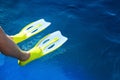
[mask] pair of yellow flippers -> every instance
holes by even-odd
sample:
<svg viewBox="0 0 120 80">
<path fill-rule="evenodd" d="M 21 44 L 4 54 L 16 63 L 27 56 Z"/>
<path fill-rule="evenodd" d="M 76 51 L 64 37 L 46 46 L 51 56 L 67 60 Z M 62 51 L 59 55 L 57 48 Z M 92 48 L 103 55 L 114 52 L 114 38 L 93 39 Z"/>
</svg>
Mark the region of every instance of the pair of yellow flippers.
<svg viewBox="0 0 120 80">
<path fill-rule="evenodd" d="M 18 64 L 22 66 L 24 66 L 32 61 L 37 59 L 43 56 L 52 52 L 57 49 L 61 46 L 68 40 L 67 37 L 63 36 L 60 31 L 56 31 L 54 32 L 49 34 L 43 38 L 39 41 L 38 42 L 33 48 L 28 51 L 30 54 L 30 58 L 28 60 L 24 61 L 22 61 L 18 60 Z M 22 29 L 19 33 L 13 36 L 11 37 L 13 37 L 13 41 L 17 44 L 31 37 L 47 28 L 51 23 L 49 22 L 47 22 L 43 19 L 39 19 L 41 20 L 38 20 L 29 24 Z"/>
</svg>

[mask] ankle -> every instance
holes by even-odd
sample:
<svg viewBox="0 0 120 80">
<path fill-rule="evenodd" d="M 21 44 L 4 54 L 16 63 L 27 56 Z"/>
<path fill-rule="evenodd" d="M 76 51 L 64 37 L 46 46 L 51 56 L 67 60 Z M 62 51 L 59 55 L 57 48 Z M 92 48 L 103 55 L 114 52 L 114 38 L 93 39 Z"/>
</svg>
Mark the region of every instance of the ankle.
<svg viewBox="0 0 120 80">
<path fill-rule="evenodd" d="M 21 61 L 25 61 L 29 59 L 30 55 L 30 54 L 26 52 L 25 51 L 19 60 Z"/>
</svg>

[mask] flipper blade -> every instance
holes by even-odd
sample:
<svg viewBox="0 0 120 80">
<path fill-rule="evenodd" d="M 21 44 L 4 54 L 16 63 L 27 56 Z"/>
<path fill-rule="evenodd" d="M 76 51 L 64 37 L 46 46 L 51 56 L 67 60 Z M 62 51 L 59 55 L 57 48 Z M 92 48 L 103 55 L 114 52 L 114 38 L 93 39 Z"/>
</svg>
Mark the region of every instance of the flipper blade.
<svg viewBox="0 0 120 80">
<path fill-rule="evenodd" d="M 41 48 L 42 48 L 44 54 L 48 54 L 48 53 L 52 52 L 57 49 L 65 43 L 68 39 L 68 38 L 62 35 L 60 31 L 55 31 L 57 32 L 54 32 L 45 37 L 44 40 L 42 39 L 39 44 L 38 46 Z"/>
</svg>

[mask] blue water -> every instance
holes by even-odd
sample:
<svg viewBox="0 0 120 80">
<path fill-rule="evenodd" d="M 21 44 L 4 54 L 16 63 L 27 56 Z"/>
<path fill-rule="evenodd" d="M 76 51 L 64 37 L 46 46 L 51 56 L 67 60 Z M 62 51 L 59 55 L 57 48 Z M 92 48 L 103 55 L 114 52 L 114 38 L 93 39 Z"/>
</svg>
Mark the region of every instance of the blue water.
<svg viewBox="0 0 120 80">
<path fill-rule="evenodd" d="M 0 23 L 3 28 L 7 34 L 12 35 L 13 35 L 19 32 L 24 26 L 33 21 L 43 18 L 48 21 L 52 22 L 51 26 L 41 33 L 19 44 L 19 47 L 24 50 L 28 50 L 32 48 L 37 42 L 37 41 L 43 37 L 47 34 L 53 32 L 57 30 L 61 30 L 62 33 L 69 38 L 68 42 L 56 51 L 51 54 L 44 57 L 31 63 L 24 67 L 20 67 L 17 63 L 17 59 L 2 55 L 0 55 L 0 80 L 120 80 L 120 13 L 119 8 L 120 10 L 119 0 L 4 0 L 0 0 Z"/>
</svg>

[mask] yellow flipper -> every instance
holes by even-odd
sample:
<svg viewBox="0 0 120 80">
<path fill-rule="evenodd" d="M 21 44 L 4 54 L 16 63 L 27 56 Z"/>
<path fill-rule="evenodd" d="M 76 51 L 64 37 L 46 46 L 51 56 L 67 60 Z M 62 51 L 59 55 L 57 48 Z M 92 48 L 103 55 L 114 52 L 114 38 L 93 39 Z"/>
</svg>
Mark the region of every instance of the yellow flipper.
<svg viewBox="0 0 120 80">
<path fill-rule="evenodd" d="M 19 43 L 23 41 L 36 34 L 42 31 L 46 28 L 52 23 L 48 22 L 47 22 L 43 19 L 39 19 L 41 20 L 38 20 L 29 24 L 22 29 L 19 33 L 13 36 L 11 36 L 13 40 L 15 43 Z"/>
<path fill-rule="evenodd" d="M 43 56 L 52 52 L 57 49 L 64 44 L 67 40 L 67 38 L 62 35 L 60 31 L 55 31 L 57 32 L 54 32 L 46 36 L 37 43 L 34 48 L 28 51 L 30 54 L 30 58 L 29 59 L 25 61 L 20 61 L 19 59 L 18 63 L 19 65 L 24 66 L 32 61 L 37 59 Z"/>
</svg>

